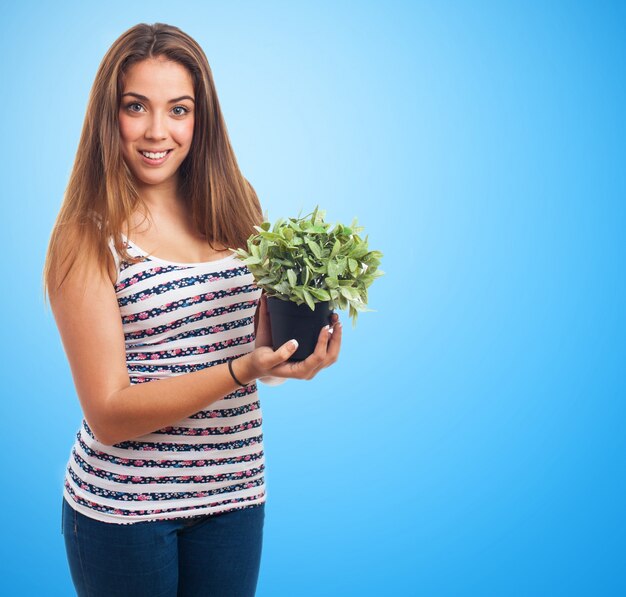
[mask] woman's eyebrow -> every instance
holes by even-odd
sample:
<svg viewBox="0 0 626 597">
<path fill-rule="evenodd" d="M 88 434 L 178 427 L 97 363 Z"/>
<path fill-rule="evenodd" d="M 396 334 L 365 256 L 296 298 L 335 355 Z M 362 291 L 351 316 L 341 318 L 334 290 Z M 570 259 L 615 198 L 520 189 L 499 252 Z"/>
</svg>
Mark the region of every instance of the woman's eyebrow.
<svg viewBox="0 0 626 597">
<path fill-rule="evenodd" d="M 133 96 L 144 101 L 148 102 L 150 101 L 147 97 L 137 93 L 133 92 L 127 92 L 122 94 L 122 97 L 129 95 Z M 195 103 L 194 98 L 188 95 L 184 95 L 174 99 L 170 99 L 168 103 L 172 103 L 180 101 L 186 99 L 190 100 Z"/>
</svg>

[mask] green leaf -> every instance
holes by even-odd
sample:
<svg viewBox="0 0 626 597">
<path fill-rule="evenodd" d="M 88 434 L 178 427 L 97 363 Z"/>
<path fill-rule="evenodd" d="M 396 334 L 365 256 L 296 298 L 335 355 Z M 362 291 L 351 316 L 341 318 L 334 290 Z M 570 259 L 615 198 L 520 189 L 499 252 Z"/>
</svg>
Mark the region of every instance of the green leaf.
<svg viewBox="0 0 626 597">
<path fill-rule="evenodd" d="M 276 284 L 275 288 L 278 293 L 285 295 L 289 295 L 291 288 L 288 282 L 286 281 L 281 281 L 280 283 Z"/>
<path fill-rule="evenodd" d="M 346 257 L 340 257 L 338 258 L 337 259 L 337 267 L 338 275 L 343 275 L 345 272 L 347 265 L 347 261 Z"/>
<path fill-rule="evenodd" d="M 329 292 L 321 288 L 316 288 L 310 287 L 309 291 L 314 297 L 320 301 L 329 301 L 331 298 Z"/>
<path fill-rule="evenodd" d="M 316 205 L 316 206 L 313 212 L 312 211 L 311 222 L 314 223 L 315 223 L 316 220 L 319 207 L 319 206 Z"/>
<path fill-rule="evenodd" d="M 355 244 L 355 242 L 353 238 L 349 238 L 342 246 L 342 253 L 350 255 L 353 248 Z"/>
<path fill-rule="evenodd" d="M 358 290 L 357 292 L 355 288 L 341 286 L 339 289 L 340 293 L 346 298 L 351 300 L 358 299 L 359 297 Z"/>
<path fill-rule="evenodd" d="M 282 238 L 279 233 L 273 232 L 265 231 L 260 233 L 261 237 L 271 241 L 277 241 L 282 240 Z"/>
<path fill-rule="evenodd" d="M 315 305 L 313 299 L 311 295 L 307 289 L 303 288 L 302 290 L 304 298 L 307 304 L 313 312 L 315 309 Z"/>
<path fill-rule="evenodd" d="M 293 268 L 295 265 L 293 261 L 287 259 L 283 259 L 277 258 L 276 260 L 275 258 L 275 263 L 283 266 L 287 268 Z"/>
<path fill-rule="evenodd" d="M 297 276 L 293 269 L 288 269 L 287 271 L 287 275 L 290 285 L 293 287 L 297 285 Z"/>
<path fill-rule="evenodd" d="M 271 276 L 265 276 L 256 281 L 257 285 L 260 285 L 271 284 L 276 281 L 275 277 Z"/>
<path fill-rule="evenodd" d="M 320 259 L 322 256 L 322 252 L 320 246 L 314 241 L 306 238 L 306 242 L 315 256 L 316 258 Z"/>
<path fill-rule="evenodd" d="M 244 249 L 228 249 L 240 258 L 246 258 L 250 256 Z"/>
<path fill-rule="evenodd" d="M 265 239 L 261 239 L 260 246 L 260 256 L 262 260 L 266 260 L 267 254 L 269 244 L 267 240 Z"/>
<path fill-rule="evenodd" d="M 368 253 L 368 249 L 366 244 L 361 242 L 356 244 L 355 246 L 350 252 L 349 256 L 355 259 L 359 259 L 363 257 Z"/>
<path fill-rule="evenodd" d="M 327 269 L 328 277 L 337 279 L 339 275 L 339 268 L 337 262 L 334 260 L 330 260 L 327 265 Z"/>
</svg>

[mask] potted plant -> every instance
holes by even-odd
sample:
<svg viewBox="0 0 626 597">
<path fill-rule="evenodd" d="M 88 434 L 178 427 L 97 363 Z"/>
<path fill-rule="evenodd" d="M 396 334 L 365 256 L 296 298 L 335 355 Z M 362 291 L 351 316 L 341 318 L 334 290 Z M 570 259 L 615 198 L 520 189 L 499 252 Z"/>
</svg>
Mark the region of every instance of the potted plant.
<svg viewBox="0 0 626 597">
<path fill-rule="evenodd" d="M 265 220 L 247 240 L 247 249 L 230 249 L 247 265 L 257 285 L 266 292 L 274 350 L 291 338 L 297 338 L 299 347 L 289 360 L 301 361 L 313 353 L 321 327 L 329 323 L 333 309 L 347 309 L 355 327 L 359 311 L 373 311 L 365 307 L 368 301 L 367 289 L 375 279 L 385 273 L 378 269 L 382 253 L 368 250 L 368 236 L 363 239 L 358 235 L 364 228 L 357 226 L 356 217 L 350 227 L 337 223 L 333 227 L 324 221 L 325 212 L 317 206 L 311 214 L 299 218 L 278 219 L 273 226 Z"/>
</svg>

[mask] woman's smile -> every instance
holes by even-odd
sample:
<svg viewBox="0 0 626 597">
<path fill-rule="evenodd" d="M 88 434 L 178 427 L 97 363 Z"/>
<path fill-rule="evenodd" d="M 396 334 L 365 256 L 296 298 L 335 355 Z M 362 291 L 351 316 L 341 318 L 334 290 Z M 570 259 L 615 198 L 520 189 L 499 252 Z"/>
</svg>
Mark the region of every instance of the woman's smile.
<svg viewBox="0 0 626 597">
<path fill-rule="evenodd" d="M 152 152 L 140 150 L 139 154 L 140 153 L 148 165 L 157 166 L 163 164 L 169 156 L 173 150 L 169 149 L 171 150 L 157 151 Z"/>
</svg>

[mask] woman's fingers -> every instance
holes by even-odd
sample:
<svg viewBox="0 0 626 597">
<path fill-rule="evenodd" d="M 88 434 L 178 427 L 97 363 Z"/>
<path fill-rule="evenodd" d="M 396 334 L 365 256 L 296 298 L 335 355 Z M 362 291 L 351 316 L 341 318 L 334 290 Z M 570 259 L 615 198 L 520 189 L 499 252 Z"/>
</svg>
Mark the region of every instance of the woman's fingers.
<svg viewBox="0 0 626 597">
<path fill-rule="evenodd" d="M 294 339 L 290 339 L 273 352 L 272 359 L 270 366 L 272 367 L 279 364 L 284 362 L 296 351 L 298 347 L 298 342 Z"/>
<path fill-rule="evenodd" d="M 314 351 L 304 362 L 309 361 L 309 365 L 316 367 L 323 363 L 326 356 L 328 343 L 332 335 L 330 332 L 330 325 L 325 325 L 320 331 Z"/>
<path fill-rule="evenodd" d="M 320 330 L 320 333 L 313 353 L 303 361 L 283 363 L 275 367 L 272 371 L 272 375 L 287 377 L 294 377 L 302 379 L 311 379 L 321 369 L 331 364 L 337 360 L 341 341 L 341 327 L 338 323 L 338 318 L 334 318 L 335 323 L 333 325 L 334 332 L 331 333 L 330 326 L 326 326 Z"/>
<path fill-rule="evenodd" d="M 310 379 L 312 375 L 323 362 L 326 354 L 326 348 L 330 335 L 329 330 L 329 326 L 326 326 L 320 330 L 314 352 L 302 361 L 287 363 L 279 366 L 275 371 L 280 372 L 282 367 L 286 367 L 289 372 L 289 376 L 296 377 L 302 379 Z"/>
<path fill-rule="evenodd" d="M 321 369 L 327 367 L 335 362 L 338 358 L 341 343 L 342 333 L 342 326 L 337 317 L 333 320 L 333 324 L 330 329 L 330 339 L 326 347 L 326 353 L 323 362 L 316 368 L 315 373 Z"/>
<path fill-rule="evenodd" d="M 342 324 L 337 319 L 332 328 L 333 332 L 331 335 L 331 338 L 327 348 L 326 361 L 325 367 L 337 361 L 339 354 L 341 344 L 342 334 Z"/>
<path fill-rule="evenodd" d="M 268 346 L 260 346 L 250 353 L 250 358 L 252 359 L 253 369 L 257 377 L 268 375 L 270 371 L 278 371 L 277 367 L 281 367 L 297 349 L 298 345 L 296 340 L 293 339 L 286 342 L 275 350 Z"/>
</svg>

